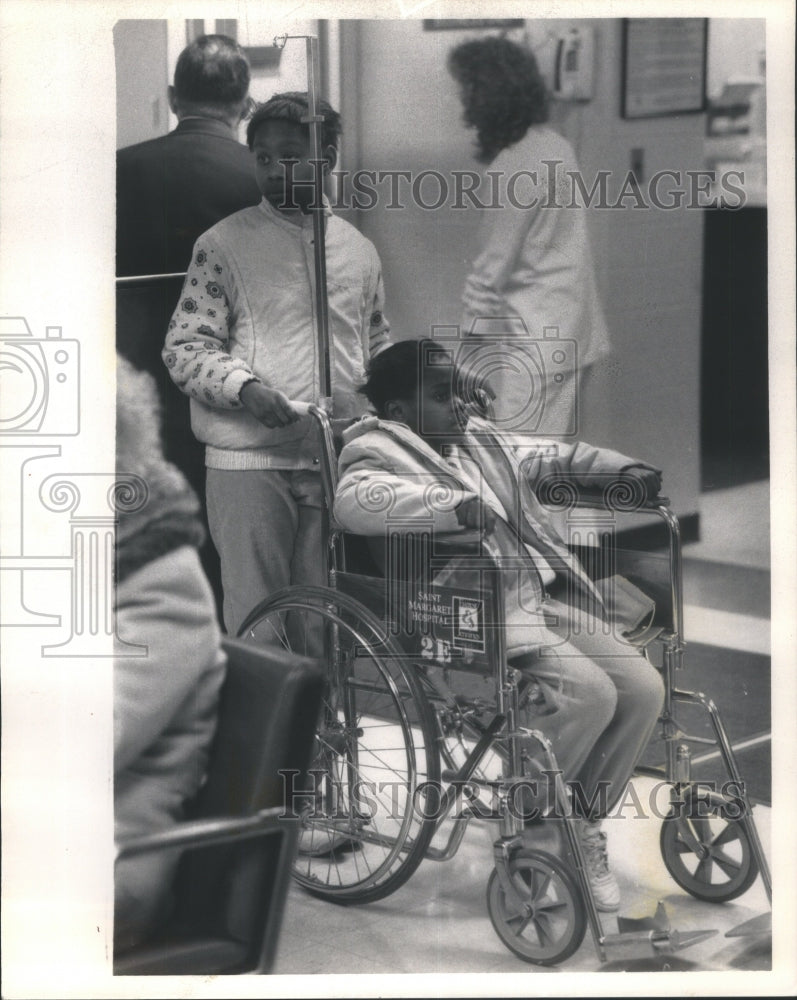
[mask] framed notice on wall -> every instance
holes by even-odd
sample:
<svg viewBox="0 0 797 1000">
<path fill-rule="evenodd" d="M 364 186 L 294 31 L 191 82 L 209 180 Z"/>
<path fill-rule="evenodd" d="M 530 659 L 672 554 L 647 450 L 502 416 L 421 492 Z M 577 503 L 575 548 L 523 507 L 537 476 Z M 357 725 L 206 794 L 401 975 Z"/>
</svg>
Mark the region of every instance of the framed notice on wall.
<svg viewBox="0 0 797 1000">
<path fill-rule="evenodd" d="M 706 61 L 708 20 L 704 18 L 631 18 L 623 20 L 623 61 L 621 114 L 626 120 L 705 111 L 706 105 Z"/>
</svg>

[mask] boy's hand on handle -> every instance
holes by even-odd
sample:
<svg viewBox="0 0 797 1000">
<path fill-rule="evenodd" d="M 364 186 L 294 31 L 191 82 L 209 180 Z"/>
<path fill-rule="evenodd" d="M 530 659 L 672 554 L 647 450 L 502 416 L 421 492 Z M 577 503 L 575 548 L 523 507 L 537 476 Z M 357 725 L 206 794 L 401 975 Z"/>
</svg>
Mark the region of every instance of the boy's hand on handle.
<svg viewBox="0 0 797 1000">
<path fill-rule="evenodd" d="M 478 497 L 472 497 L 459 505 L 456 510 L 456 515 L 460 525 L 466 528 L 481 528 L 486 536 L 491 534 L 495 526 L 496 516 L 492 509 Z"/>
<path fill-rule="evenodd" d="M 278 390 L 270 388 L 259 381 L 252 381 L 244 385 L 240 392 L 239 397 L 243 405 L 256 419 L 267 427 L 272 428 L 284 427 L 298 420 L 300 416 L 293 407 L 287 396 Z"/>
</svg>

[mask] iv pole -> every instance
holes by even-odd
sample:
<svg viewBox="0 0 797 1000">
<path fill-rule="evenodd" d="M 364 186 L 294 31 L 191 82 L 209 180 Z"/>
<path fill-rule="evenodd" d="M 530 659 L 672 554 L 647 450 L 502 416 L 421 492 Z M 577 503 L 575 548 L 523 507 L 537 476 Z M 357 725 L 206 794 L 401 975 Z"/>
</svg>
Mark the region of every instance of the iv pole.
<svg viewBox="0 0 797 1000">
<path fill-rule="evenodd" d="M 319 362 L 320 407 L 332 416 L 330 355 L 325 247 L 325 222 L 323 196 L 322 139 L 323 116 L 318 113 L 320 74 L 320 62 L 317 36 L 294 35 L 275 36 L 274 46 L 283 49 L 288 39 L 305 38 L 308 85 L 308 114 L 301 122 L 309 124 L 311 147 L 311 161 L 314 165 L 314 192 L 311 207 L 313 227 L 317 351 Z"/>
</svg>

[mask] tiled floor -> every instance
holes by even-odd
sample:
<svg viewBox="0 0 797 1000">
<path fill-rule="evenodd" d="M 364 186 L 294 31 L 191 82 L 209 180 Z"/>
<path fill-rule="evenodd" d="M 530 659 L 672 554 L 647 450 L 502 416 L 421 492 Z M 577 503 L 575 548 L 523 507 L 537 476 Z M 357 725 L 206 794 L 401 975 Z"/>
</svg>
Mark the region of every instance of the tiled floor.
<svg viewBox="0 0 797 1000">
<path fill-rule="evenodd" d="M 491 928 L 484 892 L 492 867 L 491 847 L 497 831 L 494 824 L 471 823 L 457 855 L 446 863 L 425 860 L 407 884 L 387 899 L 363 906 L 341 907 L 312 898 L 294 887 L 289 896 L 275 973 L 282 976 L 432 973 L 491 974 L 485 995 L 499 995 L 510 974 L 558 975 L 567 972 L 671 970 L 675 971 L 758 970 L 770 967 L 770 949 L 767 937 L 727 938 L 725 932 L 769 908 L 761 877 L 742 898 L 720 905 L 698 901 L 679 888 L 665 869 L 658 843 L 661 824 L 648 804 L 665 805 L 652 779 L 636 777 L 632 783 L 646 815 L 640 817 L 634 804 L 607 822 L 612 865 L 622 888 L 622 915 L 637 918 L 652 915 L 658 902 L 663 900 L 672 925 L 680 931 L 714 929 L 719 933 L 677 954 L 655 956 L 647 943 L 636 956 L 601 963 L 589 930 L 576 954 L 554 970 L 525 964 L 508 951 Z M 768 601 L 758 595 L 749 610 L 750 578 L 732 571 L 735 565 L 760 570 L 761 583 L 766 582 L 769 554 L 766 482 L 706 495 L 702 542 L 685 548 L 686 634 L 695 640 L 758 653 L 769 652 Z M 770 850 L 770 808 L 757 804 L 753 815 L 767 855 Z M 438 994 L 465 995 L 470 991 L 465 979 L 462 993 L 446 978 Z M 506 989 L 535 996 L 548 986 L 525 987 L 521 985 Z M 616 917 L 604 917 L 604 932 L 616 931 Z M 725 590 L 721 601 L 711 600 L 720 579 Z M 723 563 L 729 571 L 712 575 L 711 565 Z M 474 988 L 482 995 L 482 979 L 470 981 Z M 746 531 L 738 531 L 735 520 L 745 521 Z M 750 532 L 750 524 L 758 524 L 758 533 Z"/>
<path fill-rule="evenodd" d="M 658 845 L 660 822 L 653 813 L 642 818 L 633 805 L 620 817 L 607 821 L 612 864 L 623 892 L 622 916 L 638 918 L 653 915 L 658 902 L 663 900 L 673 927 L 681 931 L 715 929 L 719 933 L 687 950 L 656 959 L 649 944 L 641 948 L 636 959 L 601 964 L 589 931 L 576 954 L 556 970 L 527 965 L 508 951 L 494 932 L 486 909 L 485 892 L 492 865 L 492 843 L 496 833 L 495 826 L 472 824 L 456 856 L 444 864 L 426 860 L 406 885 L 385 900 L 359 907 L 340 907 L 315 899 L 294 888 L 288 900 L 276 974 L 435 973 L 528 973 L 554 975 L 559 971 L 597 972 L 632 968 L 641 963 L 647 969 L 675 968 L 708 970 L 731 969 L 750 945 L 753 949 L 745 968 L 762 968 L 770 960 L 759 939 L 747 939 L 743 945 L 724 937 L 726 931 L 768 909 L 766 894 L 760 879 L 742 899 L 721 906 L 692 899 L 673 882 L 662 863 Z M 633 787 L 645 810 L 656 785 L 651 779 L 636 778 Z M 768 850 L 770 810 L 759 806 L 754 811 L 759 832 Z M 617 931 L 616 916 L 603 917 L 605 933 Z"/>
</svg>

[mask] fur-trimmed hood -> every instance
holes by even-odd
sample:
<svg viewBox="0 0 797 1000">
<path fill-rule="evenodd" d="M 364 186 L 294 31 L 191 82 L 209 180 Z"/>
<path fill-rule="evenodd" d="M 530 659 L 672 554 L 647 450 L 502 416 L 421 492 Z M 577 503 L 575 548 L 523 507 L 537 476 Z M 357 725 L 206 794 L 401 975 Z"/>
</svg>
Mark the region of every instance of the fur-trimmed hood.
<svg viewBox="0 0 797 1000">
<path fill-rule="evenodd" d="M 163 457 L 160 430 L 160 409 L 154 381 L 149 374 L 138 370 L 122 357 L 117 354 L 116 461 L 116 474 L 119 479 L 127 474 L 139 477 L 145 484 L 144 502 L 136 510 L 119 512 L 116 527 L 117 582 L 153 560 L 183 545 L 200 546 L 204 539 L 204 529 L 199 518 L 199 502 L 181 472 Z"/>
</svg>

